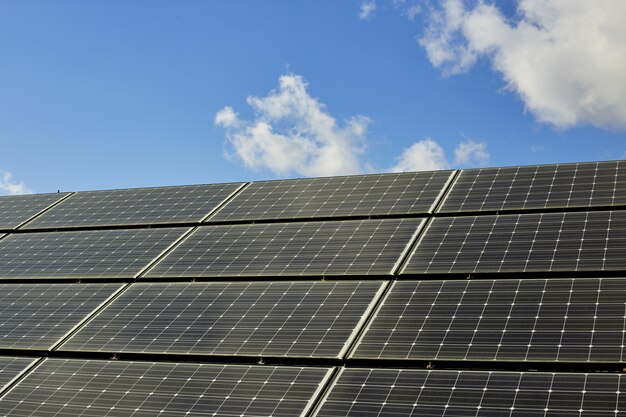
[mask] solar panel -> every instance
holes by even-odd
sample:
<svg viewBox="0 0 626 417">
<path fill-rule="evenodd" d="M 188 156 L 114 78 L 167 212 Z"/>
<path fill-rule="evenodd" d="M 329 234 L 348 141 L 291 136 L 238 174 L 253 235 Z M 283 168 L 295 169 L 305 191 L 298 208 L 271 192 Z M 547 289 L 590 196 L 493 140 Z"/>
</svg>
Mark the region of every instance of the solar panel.
<svg viewBox="0 0 626 417">
<path fill-rule="evenodd" d="M 0 229 L 14 229 L 53 204 L 65 197 L 69 193 L 56 193 L 54 194 L 38 194 L 24 195 L 4 196 L 0 197 Z"/>
<path fill-rule="evenodd" d="M 118 352 L 165 353 L 309 357 L 339 357 L 344 353 L 347 343 L 352 340 L 364 315 L 381 289 L 381 282 L 313 282 L 186 283 L 164 284 L 134 284 L 60 348 L 64 350 Z"/>
<path fill-rule="evenodd" d="M 408 214 L 427 214 L 451 175 L 451 171 L 433 171 L 431 172 L 417 172 L 300 179 L 256 182 L 251 183 L 235 198 L 217 212 L 210 220 L 220 220 L 294 219 L 303 218 Z"/>
<path fill-rule="evenodd" d="M 621 161 L 602 162 L 494 168 L 462 170 L 439 211 L 443 212 L 526 209 L 561 208 L 626 205 L 626 161 Z"/>
<path fill-rule="evenodd" d="M 0 399 L 0 414 L 10 416 L 54 415 L 91 416 L 213 416 L 294 416 L 303 415 L 308 411 L 321 383 L 328 377 L 330 370 L 326 368 L 317 368 L 194 364 L 55 359 L 46 359 Z"/>
<path fill-rule="evenodd" d="M 29 358 L 12 357 L 2 356 L 0 359 L 0 392 L 4 391 L 5 388 L 18 376 L 30 365 L 37 359 Z"/>
<path fill-rule="evenodd" d="M 443 360 L 563 361 L 580 362 L 623 362 L 626 327 L 626 278 L 588 279 L 572 279 L 561 279 L 424 281 L 396 282 L 359 343 L 353 356 L 359 358 Z"/>
<path fill-rule="evenodd" d="M 334 417 L 349 416 L 471 416 L 484 417 L 509 416 L 514 417 L 537 416 L 580 416 L 593 417 L 622 415 L 626 413 L 622 393 L 626 392 L 621 374 L 546 373 L 528 372 L 436 371 L 391 369 L 348 369 L 343 369 L 338 380 L 334 385 L 316 416 L 330 416 Z"/>
<path fill-rule="evenodd" d="M 363 220 L 214 226 L 198 228 L 170 253 L 147 272 L 146 277 L 255 276 L 327 275 L 361 275 L 390 274 L 403 251 L 423 219 L 388 219 L 384 220 Z"/>
<path fill-rule="evenodd" d="M 158 229 L 107 230 L 42 233 L 23 233 L 10 235 L 0 241 L 0 279 L 31 278 L 109 278 L 132 277 L 163 251 L 188 229 L 174 228 L 160 228 Z"/>
<path fill-rule="evenodd" d="M 50 349 L 68 332 L 91 312 L 97 308 L 120 288 L 118 284 L 96 284 L 90 285 L 72 284 L 3 284 L 0 287 L 0 348 L 13 349 Z"/>
<path fill-rule="evenodd" d="M 118 225 L 155 224 L 190 222 L 200 222 L 239 188 L 242 184 L 229 183 L 223 184 L 146 188 L 80 192 L 73 195 L 65 201 L 26 225 L 25 228 L 35 229 L 41 228 L 82 227 Z"/>
<path fill-rule="evenodd" d="M 442 273 L 583 271 L 598 271 L 623 270 L 626 266 L 626 211 L 599 211 L 595 212 L 579 212 L 472 216 L 437 218 L 433 219 L 413 253 L 403 273 Z"/>
</svg>

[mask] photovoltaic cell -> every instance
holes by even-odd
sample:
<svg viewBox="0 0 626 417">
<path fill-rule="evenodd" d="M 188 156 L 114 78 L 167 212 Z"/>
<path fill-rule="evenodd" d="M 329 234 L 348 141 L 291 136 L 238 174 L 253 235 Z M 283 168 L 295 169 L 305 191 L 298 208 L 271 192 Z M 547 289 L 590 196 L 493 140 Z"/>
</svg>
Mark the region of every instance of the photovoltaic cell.
<svg viewBox="0 0 626 417">
<path fill-rule="evenodd" d="M 0 279 L 31 278 L 107 278 L 132 277 L 163 251 L 188 229 L 174 228 L 159 228 L 158 229 L 104 230 L 64 232 L 24 233 L 10 235 L 0 241 Z"/>
<path fill-rule="evenodd" d="M 549 417 L 566 416 L 605 417 L 625 415 L 626 411 L 624 382 L 621 374 L 606 374 L 515 372 L 445 371 L 385 369 L 367 369 L 345 368 L 316 415 L 333 417 L 350 416 L 395 416 L 498 417 L 502 416 L 517 417 L 542 416 Z"/>
<path fill-rule="evenodd" d="M 210 221 L 273 219 L 289 219 L 344 216 L 360 216 L 427 213 L 441 192 L 451 175 L 451 171 L 434 171 L 430 172 L 419 172 L 315 178 L 258 182 L 251 183 L 243 191 L 211 217 Z"/>
<path fill-rule="evenodd" d="M 306 413 L 319 386 L 327 377 L 330 370 L 326 368 L 220 365 L 206 365 L 186 363 L 160 363 L 86 360 L 46 359 L 0 399 L 0 414 L 7 416 L 116 416 L 150 417 L 157 416 L 298 416 Z"/>
<path fill-rule="evenodd" d="M 428 227 L 404 270 L 404 274 L 498 272 L 600 271 L 621 270 L 626 269 L 626 211 L 599 211 L 595 212 L 576 212 L 556 213 L 495 215 L 434 218 Z"/>
<path fill-rule="evenodd" d="M 0 289 L 0 348 L 7 349 L 50 349 L 69 331 L 90 313 L 96 309 L 118 289 L 121 285 L 111 284 L 1 284 Z"/>
<path fill-rule="evenodd" d="M 341 355 L 381 287 L 381 282 L 287 282 L 134 284 L 62 346 L 61 350 L 120 352 L 203 354 L 211 355 L 319 357 L 337 358 Z"/>
<path fill-rule="evenodd" d="M 608 206 L 626 205 L 626 161 L 611 161 L 606 162 L 512 167 L 462 170 L 440 210 L 442 212 L 491 211 L 506 210 Z"/>
<path fill-rule="evenodd" d="M 581 362 L 623 362 L 626 330 L 626 278 L 587 279 L 563 279 L 424 281 L 397 281 L 359 343 L 353 356 L 359 358 L 442 360 L 564 361 Z"/>
<path fill-rule="evenodd" d="M 112 190 L 80 192 L 76 193 L 60 204 L 27 224 L 24 228 L 53 228 L 122 225 L 178 223 L 185 222 L 199 222 L 243 184 L 228 183 L 222 184 Z"/>
<path fill-rule="evenodd" d="M 363 220 L 261 224 L 208 226 L 198 228 L 171 252 L 147 272 L 146 277 L 255 276 L 338 275 L 361 275 L 390 274 L 395 264 L 423 219 Z"/>
<path fill-rule="evenodd" d="M 26 369 L 26 367 L 33 363 L 37 359 L 30 358 L 10 357 L 6 356 L 2 356 L 0 359 L 0 392 L 4 390 L 13 380 L 15 378 Z"/>
<path fill-rule="evenodd" d="M 54 194 L 38 194 L 24 195 L 4 196 L 0 197 L 0 229 L 6 230 L 15 228 L 48 207 L 65 197 L 68 193 L 56 193 Z"/>
</svg>

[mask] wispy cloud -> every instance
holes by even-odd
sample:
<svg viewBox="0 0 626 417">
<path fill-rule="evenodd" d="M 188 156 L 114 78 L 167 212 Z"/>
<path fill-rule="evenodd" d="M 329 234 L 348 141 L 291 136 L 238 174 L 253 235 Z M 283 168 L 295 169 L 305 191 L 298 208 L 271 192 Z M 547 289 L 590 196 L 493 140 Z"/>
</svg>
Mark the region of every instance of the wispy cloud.
<svg viewBox="0 0 626 417">
<path fill-rule="evenodd" d="M 24 183 L 20 181 L 18 182 L 14 180 L 11 173 L 0 169 L 0 193 L 3 194 L 15 195 L 28 194 L 32 193 L 32 191 L 26 187 Z"/>
<path fill-rule="evenodd" d="M 626 2 L 619 0 L 590 1 L 586 0 L 551 1 L 547 0 L 517 0 L 517 14 L 513 19 L 506 17 L 496 5 L 479 0 L 445 0 L 437 6 L 429 8 L 425 16 L 427 27 L 419 42 L 425 48 L 431 63 L 448 75 L 468 71 L 479 58 L 487 59 L 494 70 L 502 76 L 507 89 L 516 93 L 523 101 L 526 107 L 539 120 L 560 129 L 586 124 L 609 129 L 626 129 L 626 28 L 622 20 L 626 13 Z"/>
<path fill-rule="evenodd" d="M 359 18 L 362 20 L 368 20 L 372 18 L 377 6 L 376 5 L 375 1 L 371 0 L 372 1 L 366 1 L 361 3 L 359 13 Z"/>
<path fill-rule="evenodd" d="M 474 165 L 485 166 L 489 161 L 490 155 L 487 151 L 485 142 L 475 142 L 471 140 L 462 141 L 455 149 L 455 161 L 457 165 Z"/>
<path fill-rule="evenodd" d="M 257 170 L 266 169 L 281 175 L 295 173 L 308 176 L 348 174 L 362 172 L 363 168 L 360 158 L 366 147 L 366 135 L 370 119 L 362 114 L 352 117 L 340 124 L 315 97 L 309 96 L 307 83 L 300 75 L 289 74 L 279 77 L 279 89 L 271 91 L 266 97 L 248 97 L 247 102 L 254 111 L 254 120 L 242 120 L 232 107 L 225 107 L 216 114 L 214 123 L 226 129 L 226 136 L 231 148 L 229 155 L 243 162 L 246 167 Z"/>
<path fill-rule="evenodd" d="M 458 144 L 454 152 L 454 162 L 450 164 L 444 150 L 437 142 L 430 138 L 426 138 L 413 144 L 402 152 L 396 161 L 396 165 L 391 168 L 391 171 L 398 172 L 447 169 L 456 166 L 472 165 L 485 166 L 489 161 L 490 155 L 487 151 L 487 146 L 485 142 L 475 142 L 471 140 L 465 140 Z"/>
<path fill-rule="evenodd" d="M 428 138 L 417 142 L 405 149 L 397 159 L 397 163 L 390 170 L 396 172 L 431 170 L 447 169 L 449 165 L 443 149 L 438 143 Z"/>
<path fill-rule="evenodd" d="M 368 144 L 368 127 L 371 122 L 369 117 L 357 114 L 340 124 L 328 111 L 325 105 L 308 93 L 308 85 L 302 76 L 294 74 L 280 76 L 278 89 L 270 91 L 265 97 L 248 96 L 247 101 L 255 116 L 250 120 L 243 119 L 232 107 L 225 106 L 213 116 L 215 125 L 225 129 L 228 148 L 227 156 L 243 163 L 247 168 L 255 170 L 268 170 L 278 175 L 296 174 L 306 176 L 322 176 L 352 174 L 377 171 L 364 159 Z M 454 152 L 453 163 L 449 162 L 444 150 L 435 140 L 428 138 L 417 142 L 402 151 L 395 164 L 390 170 L 395 172 L 444 169 L 459 165 L 485 165 L 489 158 L 485 142 L 476 142 L 468 139 L 459 143 Z"/>
</svg>

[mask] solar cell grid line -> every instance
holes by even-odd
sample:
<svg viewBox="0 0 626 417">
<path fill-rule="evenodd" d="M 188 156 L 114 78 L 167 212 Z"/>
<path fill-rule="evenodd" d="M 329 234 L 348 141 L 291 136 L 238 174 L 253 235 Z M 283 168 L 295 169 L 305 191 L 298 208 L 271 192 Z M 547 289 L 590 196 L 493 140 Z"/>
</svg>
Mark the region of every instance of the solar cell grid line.
<svg viewBox="0 0 626 417">
<path fill-rule="evenodd" d="M 448 273 L 470 273 L 588 271 L 618 271 L 626 268 L 626 211 L 610 211 L 545 213 L 471 216 L 436 218 L 432 219 L 403 269 L 401 274 Z"/>
<path fill-rule="evenodd" d="M 49 278 L 70 279 L 113 278 L 131 278 L 169 246 L 181 235 L 189 229 L 186 228 L 157 228 L 149 229 L 105 230 L 27 233 L 11 234 L 0 241 L 0 280 L 21 279 L 45 279 Z"/>
<path fill-rule="evenodd" d="M 608 161 L 604 162 L 487 168 L 462 170 L 438 212 L 446 213 L 459 212 L 570 208 L 581 207 L 622 206 L 626 204 L 626 161 Z"/>
<path fill-rule="evenodd" d="M 121 287 L 119 284 L 0 284 L 0 349 L 50 349 L 69 331 L 85 317 L 95 310 Z"/>
<path fill-rule="evenodd" d="M 142 276 L 153 278 L 176 277 L 234 277 L 301 276 L 390 275 L 399 256 L 423 222 L 420 218 L 405 219 L 363 220 L 234 225 L 204 226 L 198 228 Z"/>
<path fill-rule="evenodd" d="M 452 174 L 452 170 L 424 172 L 398 173 L 267 181 L 254 182 L 212 216 L 208 221 L 231 221 L 281 219 L 292 219 L 383 215 L 428 214 Z"/>
<path fill-rule="evenodd" d="M 614 416 L 624 415 L 624 382 L 621 374 L 589 373 L 567 373 L 460 371 L 397 369 L 342 368 L 339 375 L 314 415 L 319 417 L 328 416 L 338 417 L 345 416 L 471 416 L 484 417 L 507 416 L 515 417 L 530 416 L 543 416 L 552 417 L 570 415 L 589 417 Z"/>
<path fill-rule="evenodd" d="M 0 394 L 18 377 L 32 364 L 38 359 L 33 358 L 17 357 L 5 356 L 0 356 Z"/>
<path fill-rule="evenodd" d="M 53 359 L 48 358 L 10 389 L 0 400 L 0 414 L 13 417 L 24 416 L 127 416 L 141 417 L 156 416 L 271 416 L 276 417 L 305 415 L 311 406 L 313 399 L 329 376 L 331 369 L 321 367 L 217 365 L 185 363 L 107 361 L 93 360 Z"/>
<path fill-rule="evenodd" d="M 361 359 L 462 360 L 619 363 L 625 360 L 624 337 L 626 330 L 626 278 L 552 278 L 543 279 L 396 281 L 360 338 L 351 357 Z"/>
<path fill-rule="evenodd" d="M 22 195 L 4 196 L 0 197 L 0 230 L 8 230 L 16 228 L 42 211 L 54 204 L 68 195 L 70 193 L 56 193 L 52 194 L 38 194 Z"/>
<path fill-rule="evenodd" d="M 34 219 L 22 228 L 26 229 L 109 226 L 166 224 L 177 223 L 198 223 L 245 184 L 241 183 L 226 183 L 221 184 L 178 186 L 77 192 L 57 206 Z"/>
<path fill-rule="evenodd" d="M 71 351 L 125 352 L 144 353 L 221 355 L 273 357 L 315 357 L 340 358 L 382 289 L 381 282 L 330 281 L 282 282 L 179 283 L 135 283 L 60 347 L 60 350 Z"/>
</svg>

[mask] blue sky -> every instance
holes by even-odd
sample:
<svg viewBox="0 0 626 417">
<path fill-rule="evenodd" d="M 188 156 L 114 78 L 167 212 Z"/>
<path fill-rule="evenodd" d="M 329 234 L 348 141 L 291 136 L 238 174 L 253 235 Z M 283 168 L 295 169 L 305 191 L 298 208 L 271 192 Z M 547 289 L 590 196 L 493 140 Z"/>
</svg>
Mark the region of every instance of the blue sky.
<svg viewBox="0 0 626 417">
<path fill-rule="evenodd" d="M 0 194 L 117 188 L 235 181 L 402 170 L 553 163 L 624 158 L 626 148 L 626 33 L 621 22 L 626 3 L 620 0 L 602 2 L 533 0 L 484 2 L 453 0 L 433 2 L 419 0 L 327 1 L 214 1 L 159 2 L 155 1 L 57 2 L 8 1 L 0 3 Z"/>
</svg>

